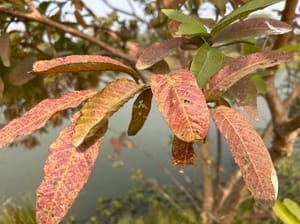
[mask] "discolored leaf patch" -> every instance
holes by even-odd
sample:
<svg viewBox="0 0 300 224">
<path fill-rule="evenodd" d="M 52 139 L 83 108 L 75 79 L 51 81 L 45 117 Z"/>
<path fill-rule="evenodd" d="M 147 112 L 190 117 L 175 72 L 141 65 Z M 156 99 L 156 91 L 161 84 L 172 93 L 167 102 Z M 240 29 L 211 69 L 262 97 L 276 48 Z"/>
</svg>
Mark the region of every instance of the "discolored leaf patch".
<svg viewBox="0 0 300 224">
<path fill-rule="evenodd" d="M 174 39 L 163 40 L 159 42 L 157 42 L 148 47 L 144 49 L 137 61 L 136 66 L 137 69 L 141 70 L 146 69 L 150 67 L 158 62 L 162 60 L 170 54 L 173 50 L 177 48 L 183 43 L 183 39 L 181 38 L 172 38 Z"/>
<path fill-rule="evenodd" d="M 265 18 L 253 18 L 237 22 L 228 26 L 216 33 L 212 40 L 214 44 L 212 46 L 218 46 L 227 43 L 248 39 L 253 37 L 257 37 L 263 35 L 277 35 L 286 33 L 291 31 L 292 27 L 286 23 L 278 20 Z"/>
<path fill-rule="evenodd" d="M 123 79 L 118 79 L 108 84 L 102 91 L 97 94 L 87 102 L 84 106 L 81 111 L 82 115 L 78 121 L 76 126 L 75 131 L 72 142 L 76 147 L 80 145 L 87 139 L 92 136 L 97 132 L 99 127 L 108 120 L 110 116 L 120 108 L 131 98 L 145 87 L 144 85 L 140 85 L 134 82 L 127 79 L 121 78 Z"/>
<path fill-rule="evenodd" d="M 70 126 L 63 130 L 55 142 L 50 146 L 48 158 L 44 166 L 44 177 L 36 193 L 37 198 L 36 207 L 37 222 L 45 224 L 56 224 L 60 223 L 67 212 L 74 202 L 79 192 L 87 182 L 93 166 L 98 156 L 99 150 L 104 138 L 104 135 L 107 129 L 107 123 L 103 125 L 95 136 L 79 148 L 77 149 L 72 145 L 71 141 L 76 122 L 80 116 L 80 112 L 78 112 L 72 118 Z"/>
<path fill-rule="evenodd" d="M 273 166 L 271 158 L 267 149 L 263 141 L 248 120 L 241 114 L 233 109 L 224 106 L 220 106 L 214 109 L 211 109 L 211 114 L 214 122 L 219 130 L 226 140 L 230 147 L 234 159 L 241 171 L 244 180 L 248 188 L 251 192 L 257 202 L 266 207 L 272 206 L 276 200 L 278 188 L 276 172 Z"/>
<path fill-rule="evenodd" d="M 151 109 L 152 94 L 151 89 L 146 89 L 138 96 L 133 105 L 132 112 L 132 116 L 131 121 L 128 128 L 128 135 L 131 136 L 136 134 L 143 126 L 146 120 Z"/>
<path fill-rule="evenodd" d="M 291 54 L 275 51 L 264 51 L 240 57 L 234 60 L 227 64 L 216 73 L 212 77 L 209 82 L 206 91 L 206 95 L 210 98 L 218 98 L 228 90 L 231 86 L 244 77 L 249 74 L 256 71 L 258 69 L 263 69 L 271 67 L 282 63 L 287 61 L 291 58 Z"/>
<path fill-rule="evenodd" d="M 194 153 L 193 144 L 192 142 L 186 142 L 181 140 L 175 136 L 174 136 L 172 144 L 172 164 L 176 166 L 183 165 L 194 165 L 194 161 L 196 157 L 196 154 Z"/>
<path fill-rule="evenodd" d="M 124 72 L 129 74 L 137 81 L 139 77 L 136 71 L 130 67 L 119 62 L 109 57 L 102 56 L 96 55 L 73 55 L 65 57 L 52 59 L 53 60 L 47 60 L 37 61 L 33 66 L 33 72 L 38 75 L 51 74 L 55 74 L 73 72 L 88 72 L 107 71 L 107 70 Z"/>
<path fill-rule="evenodd" d="M 43 127 L 46 123 L 56 112 L 64 110 L 70 108 L 75 108 L 81 103 L 89 98 L 93 97 L 97 92 L 93 90 L 86 90 L 84 91 L 77 91 L 71 92 L 66 94 L 60 98 L 56 99 L 48 99 L 44 100 L 23 115 L 21 118 L 15 119 L 1 129 L 0 130 L 0 148 L 1 148 L 8 144 L 13 142 L 18 136 L 28 135 L 39 129 Z"/>
<path fill-rule="evenodd" d="M 188 142 L 203 140 L 207 134 L 209 126 L 209 113 L 205 98 L 200 88 L 198 87 L 197 82 L 193 74 L 187 70 L 178 70 L 165 75 L 158 74 L 151 76 L 150 84 L 154 98 L 159 110 L 175 135 L 183 141 Z"/>
</svg>

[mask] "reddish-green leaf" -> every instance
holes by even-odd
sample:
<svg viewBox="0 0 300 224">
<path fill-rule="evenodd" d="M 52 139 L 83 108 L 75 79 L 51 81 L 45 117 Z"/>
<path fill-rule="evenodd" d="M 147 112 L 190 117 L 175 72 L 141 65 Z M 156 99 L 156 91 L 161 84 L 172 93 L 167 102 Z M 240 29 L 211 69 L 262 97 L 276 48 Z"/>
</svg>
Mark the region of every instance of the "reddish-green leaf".
<svg viewBox="0 0 300 224">
<path fill-rule="evenodd" d="M 265 52 L 260 52 L 240 57 L 234 60 L 233 60 L 222 68 L 210 79 L 208 87 L 206 91 L 208 98 L 215 98 L 220 97 L 224 93 L 234 84 L 239 80 L 244 77 L 250 73 L 254 72 L 258 69 L 262 69 L 274 66 L 284 62 L 291 58 L 291 54 L 275 51 L 263 51 Z"/>
<path fill-rule="evenodd" d="M 146 69 L 150 67 L 163 59 L 169 55 L 173 50 L 177 48 L 182 44 L 183 40 L 182 38 L 175 38 L 171 39 L 165 40 L 158 42 L 157 42 L 148 47 L 144 49 L 138 60 L 135 67 L 141 70 Z"/>
<path fill-rule="evenodd" d="M 226 140 L 229 145 L 235 161 L 239 167 L 243 176 L 245 182 L 255 199 L 264 206 L 271 206 L 275 202 L 277 195 L 277 190 L 278 190 L 276 173 L 274 169 L 270 155 L 263 141 L 250 123 L 243 115 L 231 108 L 223 106 L 220 106 L 214 109 L 211 109 L 211 115 L 217 127 Z"/>
<path fill-rule="evenodd" d="M 176 136 L 183 141 L 190 142 L 204 139 L 207 134 L 209 126 L 209 113 L 205 98 L 200 88 L 198 87 L 197 82 L 194 76 L 190 71 L 184 70 L 178 70 L 165 75 L 152 75 L 150 83 L 154 98 L 159 110 Z"/>
<path fill-rule="evenodd" d="M 0 57 L 4 66 L 9 67 L 10 65 L 10 35 L 8 33 L 4 32 L 3 31 L 0 37 Z"/>
<path fill-rule="evenodd" d="M 94 138 L 90 140 L 77 149 L 72 145 L 71 141 L 77 119 L 79 119 L 80 111 L 73 116 L 70 126 L 63 130 L 56 141 L 49 147 L 49 155 L 44 167 L 44 177 L 42 182 L 38 188 L 36 193 L 37 197 L 36 207 L 37 219 L 37 223 L 50 224 L 58 224 L 63 218 L 69 209 L 71 207 L 79 192 L 83 187 L 87 181 L 91 172 L 93 166 L 97 158 L 99 150 L 104 138 L 104 135 L 107 129 L 107 123 L 102 127 Z"/>
<path fill-rule="evenodd" d="M 146 120 L 151 109 L 152 94 L 151 89 L 146 89 L 138 96 L 133 105 L 132 114 L 132 118 L 128 128 L 128 135 L 131 136 L 136 134 L 143 126 Z"/>
<path fill-rule="evenodd" d="M 194 165 L 194 161 L 196 157 L 196 154 L 194 153 L 193 144 L 192 142 L 186 142 L 181 140 L 175 136 L 174 137 L 172 145 L 172 164 L 176 166 L 181 165 Z"/>
<path fill-rule="evenodd" d="M 51 59 L 53 60 L 47 60 L 37 61 L 33 66 L 33 72 L 37 74 L 55 74 L 71 72 L 75 72 L 106 71 L 108 70 L 124 72 L 130 74 L 135 80 L 139 79 L 136 71 L 130 67 L 123 64 L 109 57 L 102 56 L 96 55 L 72 55 L 66 57 Z"/>
<path fill-rule="evenodd" d="M 33 57 L 30 56 L 23 59 L 17 64 L 13 67 L 12 71 L 9 73 L 8 78 L 9 82 L 13 85 L 19 86 L 24 84 L 26 83 L 35 77 L 34 75 L 29 73 L 31 71 L 32 67 L 33 64 L 36 59 Z"/>
<path fill-rule="evenodd" d="M 1 129 L 0 130 L 0 148 L 14 141 L 16 137 L 24 135 L 28 135 L 37 130 L 43 127 L 46 123 L 56 112 L 70 108 L 74 108 L 78 106 L 82 102 L 95 95 L 98 91 L 90 90 L 84 91 L 77 91 L 66 94 L 60 98 L 56 99 L 48 99 L 44 100 L 38 104 L 29 111 L 24 114 L 21 118 L 16 119 L 12 121 Z"/>
<path fill-rule="evenodd" d="M 124 105 L 128 100 L 145 87 L 144 85 L 139 85 L 134 82 L 127 79 L 118 79 L 108 84 L 102 91 L 97 94 L 87 102 L 81 110 L 82 114 L 81 118 L 78 120 L 72 142 L 73 142 L 74 146 L 78 146 L 82 144 L 85 140 L 87 138 L 94 135 L 97 131 L 99 126 L 101 127 L 103 123 L 104 123 L 109 119 L 111 115 Z"/>
<path fill-rule="evenodd" d="M 233 85 L 228 91 L 229 93 L 234 99 L 237 105 L 251 116 L 253 119 L 258 120 L 259 116 L 257 108 L 257 98 L 258 94 L 257 89 L 255 85 L 252 81 L 250 77 L 246 76 Z"/>
<path fill-rule="evenodd" d="M 228 26 L 216 33 L 212 40 L 214 44 L 214 46 L 218 46 L 227 43 L 243 40 L 263 35 L 277 35 L 286 33 L 291 31 L 292 27 L 286 23 L 281 21 L 272 19 L 264 18 L 253 18 L 246 20 L 237 22 Z"/>
</svg>

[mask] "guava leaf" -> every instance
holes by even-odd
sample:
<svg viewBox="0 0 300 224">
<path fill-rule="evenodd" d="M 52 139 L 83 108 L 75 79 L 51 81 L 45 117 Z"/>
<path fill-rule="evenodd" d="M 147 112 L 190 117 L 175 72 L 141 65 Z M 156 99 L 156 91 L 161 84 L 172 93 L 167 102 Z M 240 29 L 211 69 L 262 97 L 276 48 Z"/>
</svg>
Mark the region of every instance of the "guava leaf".
<svg viewBox="0 0 300 224">
<path fill-rule="evenodd" d="M 243 56 L 233 60 L 228 64 L 221 68 L 217 73 L 213 75 L 208 84 L 206 91 L 208 98 L 218 98 L 224 93 L 234 84 L 239 80 L 249 74 L 254 72 L 258 69 L 263 69 L 274 66 L 289 60 L 291 58 L 291 54 L 277 51 L 265 51 Z"/>
<path fill-rule="evenodd" d="M 257 108 L 257 98 L 258 94 L 257 89 L 255 85 L 252 81 L 250 77 L 246 76 L 233 85 L 228 91 L 228 92 L 234 99 L 236 103 L 239 107 L 250 115 L 253 119 L 258 120 L 259 120 L 259 116 Z"/>
<path fill-rule="evenodd" d="M 35 76 L 32 74 L 30 74 L 31 69 L 33 64 L 36 59 L 34 57 L 30 56 L 28 57 L 26 57 L 20 61 L 16 64 L 8 75 L 8 80 L 11 84 L 16 86 L 20 86 L 28 82 L 34 78 Z"/>
<path fill-rule="evenodd" d="M 211 114 L 214 122 L 221 133 L 224 137 L 230 147 L 234 159 L 240 169 L 246 185 L 254 197 L 262 206 L 267 207 L 272 206 L 276 200 L 278 188 L 278 183 L 275 169 L 274 169 L 270 155 L 263 141 L 248 120 L 239 112 L 231 108 L 224 106 L 220 106 L 214 109 L 211 109 Z"/>
<path fill-rule="evenodd" d="M 236 20 L 240 18 L 242 18 L 253 12 L 279 2 L 283 0 L 252 0 L 250 1 L 249 1 L 242 6 L 233 11 L 225 17 L 219 22 L 217 26 L 215 26 L 211 32 L 212 34 L 213 35 L 226 26 Z"/>
<path fill-rule="evenodd" d="M 174 71 L 166 75 L 157 74 L 150 77 L 150 84 L 154 98 L 159 110 L 175 135 L 183 141 L 188 142 L 203 140 L 207 134 L 209 126 L 209 111 L 206 102 L 206 100 L 200 88 L 198 87 L 197 82 L 193 74 L 187 70 L 177 70 L 179 71 Z"/>
<path fill-rule="evenodd" d="M 164 40 L 155 43 L 148 47 L 144 49 L 137 61 L 136 66 L 137 69 L 141 70 L 146 69 L 150 67 L 163 59 L 169 55 L 173 50 L 177 48 L 182 44 L 183 40 L 183 38 L 171 38 L 173 39 Z"/>
<path fill-rule="evenodd" d="M 193 148 L 193 143 L 191 142 L 186 142 L 181 140 L 175 136 L 174 136 L 172 144 L 172 163 L 174 166 L 185 165 L 194 165 L 195 163 L 194 161 L 196 157 L 196 155 Z"/>
<path fill-rule="evenodd" d="M 2 99 L 4 90 L 5 89 L 5 85 L 1 76 L 0 77 L 0 101 Z"/>
<path fill-rule="evenodd" d="M 137 73 L 134 69 L 115 60 L 109 57 L 97 55 L 72 55 L 64 57 L 60 58 L 57 58 L 49 60 L 45 60 L 37 61 L 33 66 L 33 72 L 38 75 L 51 74 L 55 74 L 71 72 L 88 72 L 107 71 L 107 70 L 124 72 L 130 74 L 136 81 L 140 78 Z"/>
<path fill-rule="evenodd" d="M 290 199 L 286 198 L 283 201 L 284 206 L 286 206 L 286 207 L 292 215 L 293 214 L 298 220 L 299 222 L 300 220 L 300 208 L 298 204 L 294 201 Z"/>
<path fill-rule="evenodd" d="M 4 66 L 7 67 L 11 66 L 10 65 L 10 53 L 11 55 L 10 48 L 10 35 L 8 33 L 4 32 L 3 31 L 0 37 L 0 57 Z"/>
<path fill-rule="evenodd" d="M 264 35 L 278 35 L 286 33 L 291 31 L 292 27 L 288 24 L 278 20 L 265 18 L 253 18 L 237 22 L 233 24 L 229 25 L 215 34 L 213 38 L 212 37 L 213 46 L 217 46 L 232 42 L 239 41 L 247 39 Z"/>
<path fill-rule="evenodd" d="M 43 127 L 46 123 L 56 112 L 64 110 L 70 108 L 74 108 L 78 106 L 82 102 L 95 95 L 98 91 L 90 90 L 86 90 L 84 91 L 77 91 L 71 92 L 66 94 L 60 98 L 56 99 L 46 99 L 42 101 L 30 110 L 24 114 L 21 118 L 15 119 L 13 120 L 1 129 L 0 130 L 0 148 L 1 148 L 8 144 L 13 142 L 18 136 L 29 135 L 35 131 Z"/>
<path fill-rule="evenodd" d="M 220 69 L 222 65 L 222 54 L 220 50 L 219 49 L 210 47 L 207 43 L 204 43 L 198 50 L 195 55 L 192 62 L 190 70 L 191 70 L 196 77 L 199 87 L 204 88 L 205 85 L 212 75 Z"/>
<path fill-rule="evenodd" d="M 278 49 L 279 51 L 288 52 L 299 52 L 300 50 L 300 44 L 291 44 L 287 45 Z"/>
<path fill-rule="evenodd" d="M 80 116 L 80 112 L 78 112 L 72 118 L 70 126 L 64 129 L 60 134 L 56 141 L 50 146 L 48 158 L 44 166 L 44 177 L 36 192 L 37 197 L 36 208 L 37 222 L 45 224 L 56 224 L 60 223 L 67 212 L 72 205 L 79 192 L 87 182 L 93 166 L 97 158 L 101 144 L 102 144 L 107 127 L 107 123 L 103 125 L 99 131 L 94 137 L 77 149 L 72 145 L 71 141 L 76 123 Z"/>
<path fill-rule="evenodd" d="M 292 214 L 290 212 L 286 206 L 282 203 L 280 201 L 276 201 L 275 206 L 274 204 L 273 208 L 272 208 L 277 217 L 279 217 L 282 221 L 283 223 L 288 224 L 298 224 L 299 222 L 299 220 Z"/>
<path fill-rule="evenodd" d="M 110 118 L 112 114 L 118 110 L 131 98 L 145 87 L 144 85 L 140 85 L 134 82 L 124 78 L 115 80 L 110 83 L 101 91 L 93 97 L 86 102 L 81 111 L 82 115 L 78 121 L 75 130 L 72 140 L 72 142 L 76 147 L 80 145 L 87 139 L 92 136 L 98 131 L 98 127 L 102 127 L 102 124 L 106 122 Z"/>
<path fill-rule="evenodd" d="M 132 116 L 131 121 L 128 128 L 128 135 L 131 136 L 136 134 L 143 126 L 146 120 L 151 109 L 152 94 L 151 89 L 146 89 L 137 97 L 133 105 L 132 112 Z"/>
</svg>

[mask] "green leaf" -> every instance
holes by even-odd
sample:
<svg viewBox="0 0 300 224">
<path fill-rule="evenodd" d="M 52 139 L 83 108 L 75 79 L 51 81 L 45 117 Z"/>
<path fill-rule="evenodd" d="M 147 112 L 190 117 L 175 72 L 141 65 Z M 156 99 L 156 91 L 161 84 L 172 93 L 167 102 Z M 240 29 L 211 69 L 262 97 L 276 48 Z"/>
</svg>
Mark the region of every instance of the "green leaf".
<svg viewBox="0 0 300 224">
<path fill-rule="evenodd" d="M 272 206 L 276 200 L 278 188 L 278 182 L 275 169 L 274 169 L 271 157 L 263 141 L 249 121 L 239 112 L 231 108 L 224 106 L 220 106 L 210 110 L 213 120 L 221 134 L 222 134 L 230 147 L 231 152 L 236 163 L 241 171 L 242 175 L 247 187 L 255 198 L 255 200 L 265 207 Z"/>
<path fill-rule="evenodd" d="M 222 29 L 229 24 L 238 19 L 246 16 L 252 12 L 259 10 L 271 5 L 283 1 L 281 0 L 251 0 L 247 2 L 247 3 L 233 11 L 219 22 L 217 26 L 215 26 L 211 32 L 212 35 L 214 36 L 218 31 Z"/>
<path fill-rule="evenodd" d="M 197 24 L 189 23 L 181 23 L 178 30 L 177 35 L 186 35 L 201 34 L 205 34 L 207 33 L 203 33 L 203 29 Z"/>
<path fill-rule="evenodd" d="M 171 129 L 176 136 L 184 142 L 201 141 L 206 137 L 209 126 L 209 111 L 207 106 L 205 97 L 200 89 L 194 76 L 190 71 L 184 70 L 178 70 L 164 75 L 159 74 L 151 76 L 150 83 L 153 95 L 158 108 Z"/>
<path fill-rule="evenodd" d="M 190 30 L 190 32 L 192 32 L 192 28 L 196 29 L 195 32 L 196 33 L 207 33 L 207 31 L 205 27 L 198 18 L 196 18 L 190 15 L 186 15 L 180 11 L 173 9 L 162 9 L 162 12 L 171 19 L 183 23 L 186 28 L 182 28 L 184 32 L 184 30 Z M 190 28 L 187 28 L 188 26 Z"/>
<path fill-rule="evenodd" d="M 299 52 L 300 50 L 300 44 L 289 44 L 291 45 L 287 45 L 283 47 L 278 49 L 279 51 L 286 52 Z"/>
<path fill-rule="evenodd" d="M 115 60 L 109 57 L 102 56 L 98 55 L 73 55 L 60 58 L 56 58 L 51 60 L 47 60 L 37 61 L 33 66 L 33 72 L 38 75 L 58 74 L 62 73 L 75 72 L 88 72 L 107 71 L 107 70 L 124 72 L 130 74 L 136 81 L 139 79 L 139 75 L 137 73 L 134 69 Z"/>
<path fill-rule="evenodd" d="M 280 201 L 276 201 L 275 206 L 274 204 L 273 208 L 272 208 L 277 217 L 278 217 L 286 224 L 299 224 L 299 220 L 295 219 L 297 218 L 291 214 L 284 204 L 283 205 Z"/>
<path fill-rule="evenodd" d="M 191 70 L 196 77 L 199 87 L 204 88 L 207 82 L 211 77 L 214 73 L 215 73 L 221 68 L 222 64 L 222 53 L 219 49 L 210 47 L 207 43 L 204 43 L 198 50 L 195 55 L 192 62 L 190 70 Z"/>
<path fill-rule="evenodd" d="M 152 94 L 151 89 L 146 89 L 138 96 L 133 105 L 132 112 L 132 116 L 131 121 L 128 128 L 128 135 L 131 136 L 136 134 L 143 126 L 146 120 L 151 109 Z"/>
<path fill-rule="evenodd" d="M 240 57 L 234 60 L 227 64 L 222 68 L 215 74 L 213 76 L 209 81 L 206 91 L 206 96 L 210 99 L 217 98 L 221 96 L 234 84 L 242 78 L 249 74 L 254 72 L 258 69 L 262 69 L 274 66 L 289 60 L 292 54 L 275 51 L 263 51 L 256 53 Z"/>
<path fill-rule="evenodd" d="M 37 220 L 38 223 L 49 224 L 60 223 L 73 203 L 81 189 L 84 187 L 89 177 L 94 164 L 98 156 L 100 147 L 103 141 L 107 128 L 107 123 L 100 129 L 96 136 L 88 142 L 77 149 L 71 143 L 72 136 L 76 123 L 80 116 L 80 111 L 72 117 L 70 126 L 69 126 L 62 131 L 56 141 L 50 146 L 48 158 L 44 166 L 44 177 L 36 192 L 37 198 L 36 208 Z"/>
<path fill-rule="evenodd" d="M 110 83 L 101 91 L 89 100 L 87 102 L 84 106 L 81 111 L 82 115 L 78 121 L 75 130 L 73 137 L 72 142 L 76 147 L 81 145 L 85 141 L 97 133 L 99 127 L 100 127 L 110 118 L 112 114 L 118 110 L 131 98 L 138 92 L 142 90 L 146 86 L 140 85 L 127 79 L 121 78 L 123 79 L 118 79 Z"/>
<path fill-rule="evenodd" d="M 4 66 L 7 67 L 11 66 L 10 65 L 10 53 L 11 55 L 10 48 L 10 35 L 8 33 L 2 32 L 1 36 L 0 37 L 0 57 Z"/>
<path fill-rule="evenodd" d="M 292 27 L 288 24 L 278 20 L 265 18 L 252 18 L 234 23 L 229 25 L 215 34 L 212 39 L 213 46 L 219 46 L 228 43 L 236 42 L 237 41 L 246 40 L 250 38 L 257 37 L 264 35 L 278 35 L 286 33 L 291 31 Z"/>
<path fill-rule="evenodd" d="M 261 75 L 260 75 L 256 73 L 252 75 L 251 74 L 251 79 L 252 81 L 255 85 L 258 92 L 259 93 L 260 93 L 264 94 L 266 91 L 266 84 L 264 80 Z"/>
<path fill-rule="evenodd" d="M 298 220 L 300 223 L 300 208 L 298 204 L 294 201 L 290 199 L 286 198 L 283 201 L 283 203 L 287 209 L 288 209 L 290 213 L 294 215 Z"/>
</svg>

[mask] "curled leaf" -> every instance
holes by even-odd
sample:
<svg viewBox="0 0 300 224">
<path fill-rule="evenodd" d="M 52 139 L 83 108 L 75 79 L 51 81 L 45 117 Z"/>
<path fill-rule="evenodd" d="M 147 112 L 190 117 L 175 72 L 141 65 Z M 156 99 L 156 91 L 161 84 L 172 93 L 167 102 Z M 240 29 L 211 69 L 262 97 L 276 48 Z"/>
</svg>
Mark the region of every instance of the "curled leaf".
<svg viewBox="0 0 300 224">
<path fill-rule="evenodd" d="M 194 76 L 190 71 L 184 70 L 178 70 L 165 75 L 158 74 L 151 76 L 150 84 L 154 98 L 159 110 L 175 135 L 183 141 L 188 142 L 203 140 L 207 134 L 209 126 L 209 113 L 205 98 L 200 88 L 198 87 L 197 82 Z"/>
<path fill-rule="evenodd" d="M 172 162 L 174 166 L 183 165 L 193 165 L 196 157 L 196 155 L 193 148 L 193 143 L 191 142 L 186 142 L 181 140 L 175 136 L 174 137 L 172 145 Z"/>
<path fill-rule="evenodd" d="M 109 57 L 102 56 L 96 55 L 73 55 L 60 58 L 56 58 L 51 60 L 47 60 L 37 61 L 33 66 L 33 72 L 38 75 L 49 74 L 55 74 L 71 72 L 88 72 L 107 71 L 107 70 L 124 72 L 130 74 L 136 81 L 140 78 L 137 73 L 134 69 L 115 60 Z"/>
<path fill-rule="evenodd" d="M 246 185 L 256 200 L 264 207 L 269 207 L 273 205 L 276 200 L 278 188 L 278 183 L 276 173 L 269 153 L 263 141 L 250 123 L 243 115 L 231 108 L 223 106 L 220 106 L 214 109 L 211 109 L 211 114 L 215 124 L 229 145 L 234 159 L 236 163 L 239 167 Z"/>
<path fill-rule="evenodd" d="M 76 122 L 79 118 L 80 114 L 78 111 L 72 118 L 70 126 L 63 130 L 55 142 L 50 146 L 48 158 L 44 166 L 44 177 L 36 192 L 37 198 L 36 206 L 37 214 L 37 222 L 45 224 L 56 224 L 60 223 L 76 198 L 79 192 L 87 182 L 93 166 L 98 156 L 99 150 L 104 138 L 104 135 L 107 129 L 107 124 L 104 124 L 103 126 L 95 136 L 78 149 L 77 149 L 72 145 L 71 141 Z"/>
<path fill-rule="evenodd" d="M 142 90 L 146 86 L 142 85 L 139 85 L 136 83 L 127 79 L 121 78 L 123 79 L 118 79 L 110 83 L 101 91 L 89 100 L 84 106 L 81 111 L 82 115 L 78 121 L 74 133 L 72 142 L 76 147 L 80 145 L 87 139 L 97 133 L 99 127 L 101 127 L 111 116 L 115 112 L 120 108 L 131 98 L 138 92 Z"/>
<path fill-rule="evenodd" d="M 48 99 L 44 100 L 23 115 L 21 118 L 15 119 L 1 129 L 0 130 L 0 148 L 1 148 L 8 144 L 13 142 L 17 136 L 28 135 L 39 129 L 43 127 L 46 123 L 56 112 L 70 108 L 74 108 L 78 106 L 82 102 L 95 95 L 98 91 L 90 90 L 83 91 L 77 91 L 71 92 L 66 94 L 60 98 L 56 99 Z"/>
</svg>

